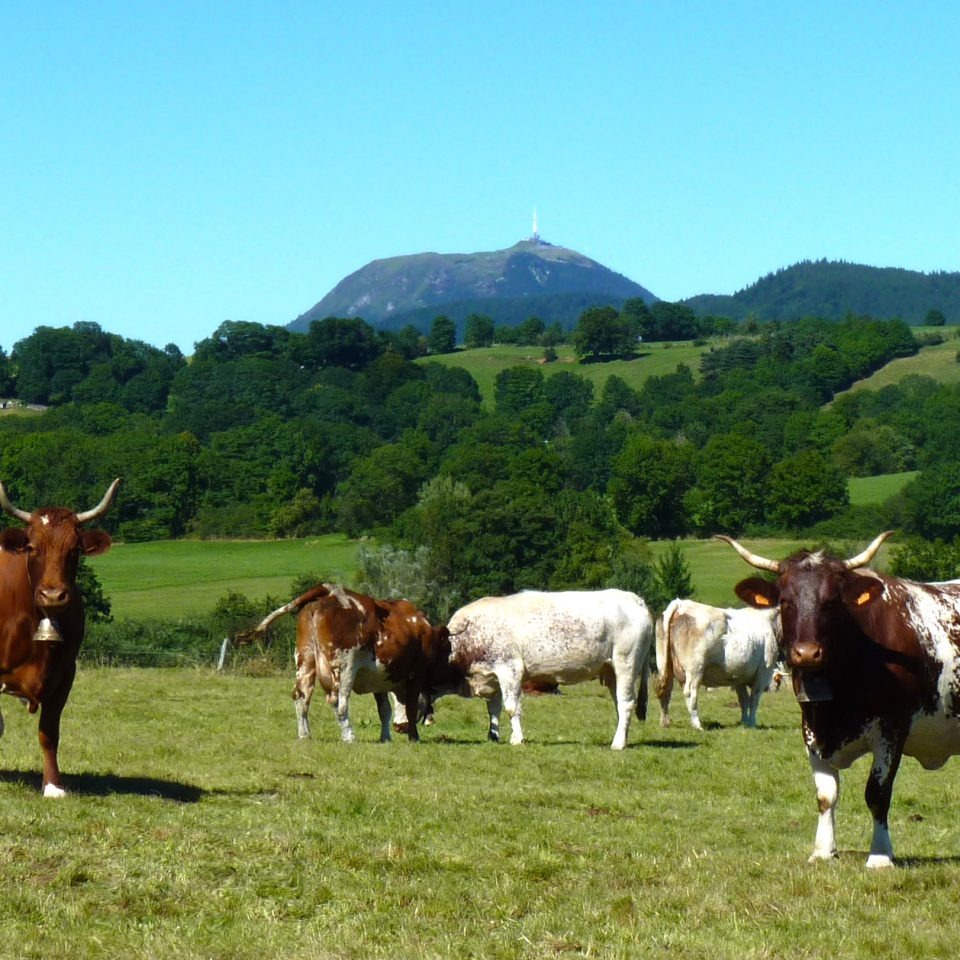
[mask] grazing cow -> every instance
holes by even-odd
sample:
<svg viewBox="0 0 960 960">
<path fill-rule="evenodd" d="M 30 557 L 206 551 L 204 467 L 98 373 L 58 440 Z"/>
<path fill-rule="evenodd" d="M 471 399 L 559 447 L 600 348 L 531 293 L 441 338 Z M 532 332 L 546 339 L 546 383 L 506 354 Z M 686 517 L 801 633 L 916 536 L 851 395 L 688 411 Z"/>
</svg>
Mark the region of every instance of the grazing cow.
<svg viewBox="0 0 960 960">
<path fill-rule="evenodd" d="M 863 552 L 847 561 L 805 551 L 779 562 L 753 554 L 731 538 L 720 536 L 752 566 L 778 574 L 775 583 L 754 576 L 734 587 L 742 600 L 760 609 L 780 608 L 787 667 L 801 708 L 802 731 L 816 786 L 819 816 L 811 862 L 836 856 L 835 811 L 839 793 L 839 771 L 867 752 L 874 758 L 864 794 L 874 825 L 867 867 L 890 867 L 894 861 L 887 821 L 894 780 L 903 754 L 914 757 L 927 769 L 938 768 L 960 750 L 960 582 L 920 584 L 865 569 L 889 533 L 880 534 Z"/>
<path fill-rule="evenodd" d="M 44 508 L 29 512 L 15 507 L 0 483 L 0 506 L 4 511 L 27 525 L 0 531 L 0 691 L 21 698 L 32 713 L 40 709 L 39 740 L 43 756 L 42 794 L 46 797 L 64 797 L 57 759 L 61 715 L 74 681 L 77 655 L 84 636 L 85 618 L 83 602 L 75 581 L 80 556 L 101 555 L 111 546 L 111 538 L 103 530 L 80 528 L 106 512 L 121 480 L 115 479 L 96 508 L 78 514 L 66 508 Z"/>
<path fill-rule="evenodd" d="M 450 651 L 446 627 L 433 628 L 422 612 L 407 600 L 380 600 L 333 584 L 321 584 L 272 612 L 252 632 L 239 639 L 246 640 L 263 633 L 274 620 L 288 612 L 297 612 L 296 681 L 293 694 L 300 738 L 309 737 L 308 711 L 316 683 L 320 684 L 334 708 L 344 743 L 356 740 L 348 718 L 350 693 L 374 693 L 381 723 L 381 742 L 390 741 L 391 706 L 387 694 L 393 691 L 413 716 L 422 691 L 436 667 L 446 664 Z M 415 741 L 419 739 L 416 723 L 406 725 L 408 737 Z"/>
<path fill-rule="evenodd" d="M 674 677 L 682 684 L 692 726 L 699 730 L 702 726 L 698 712 L 698 695 L 701 684 L 711 687 L 731 686 L 735 689 L 741 710 L 741 724 L 755 728 L 757 708 L 761 695 L 770 685 L 775 672 L 780 638 L 779 619 L 776 610 L 722 609 L 685 599 L 674 599 L 656 622 L 656 656 L 659 675 L 656 692 L 661 708 L 661 726 L 670 725 L 668 712 Z"/>
<path fill-rule="evenodd" d="M 545 684 L 571 684 L 598 677 L 610 691 L 618 708 L 618 724 L 611 748 L 619 750 L 626 746 L 631 713 L 635 707 L 641 721 L 646 713 L 648 665 L 653 632 L 652 619 L 642 598 L 619 589 L 591 592 L 525 592 L 505 597 L 484 598 L 459 609 L 449 621 L 451 685 L 438 691 L 485 698 L 488 703 L 490 740 L 499 741 L 499 713 L 505 705 L 511 719 L 511 744 L 523 742 L 521 723 L 521 691 L 525 680 Z"/>
</svg>

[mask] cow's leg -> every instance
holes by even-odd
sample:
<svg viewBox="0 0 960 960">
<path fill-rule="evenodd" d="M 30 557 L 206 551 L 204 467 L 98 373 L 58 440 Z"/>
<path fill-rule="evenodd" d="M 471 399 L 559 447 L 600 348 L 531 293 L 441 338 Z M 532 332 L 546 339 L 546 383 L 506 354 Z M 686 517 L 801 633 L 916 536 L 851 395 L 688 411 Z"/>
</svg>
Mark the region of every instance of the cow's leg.
<svg viewBox="0 0 960 960">
<path fill-rule="evenodd" d="M 744 725 L 754 729 L 757 725 L 757 716 L 759 704 L 761 698 L 769 683 L 758 681 L 750 688 L 749 694 L 748 707 L 748 713 Z"/>
<path fill-rule="evenodd" d="M 356 738 L 349 721 L 349 700 L 354 684 L 357 668 L 354 657 L 347 653 L 345 657 L 345 662 L 340 664 L 338 689 L 336 702 L 334 708 L 341 732 L 341 741 L 350 743 L 355 742 Z"/>
<path fill-rule="evenodd" d="M 511 723 L 511 745 L 517 745 L 522 744 L 523 738 L 521 723 L 521 691 L 523 679 L 523 664 L 517 661 L 502 664 L 495 668 L 495 672 L 503 698 L 503 704 L 510 717 Z"/>
<path fill-rule="evenodd" d="M 406 733 L 408 729 L 408 717 L 405 703 L 391 692 L 389 696 L 393 709 L 393 719 L 392 728 L 395 732 L 402 733 Z"/>
<path fill-rule="evenodd" d="M 66 792 L 62 786 L 57 757 L 59 743 L 61 714 L 72 687 L 76 669 L 74 664 L 65 667 L 65 676 L 61 684 L 44 700 L 40 712 L 38 736 L 43 758 L 43 768 L 42 791 L 44 797 L 59 798 L 65 796 Z"/>
<path fill-rule="evenodd" d="M 303 739 L 311 737 L 308 719 L 308 714 L 311 700 L 315 687 L 317 674 L 315 658 L 309 650 L 297 650 L 294 655 L 296 667 L 296 679 L 293 695 L 297 724 L 298 738 Z"/>
<path fill-rule="evenodd" d="M 808 751 L 808 756 L 815 784 L 819 815 L 813 851 L 809 859 L 810 864 L 820 860 L 835 858 L 837 854 L 835 838 L 835 813 L 839 795 L 839 771 L 814 754 Z"/>
<path fill-rule="evenodd" d="M 374 694 L 381 726 L 380 743 L 386 743 L 391 741 L 391 729 L 392 709 L 387 692 L 378 692 Z"/>
<path fill-rule="evenodd" d="M 646 719 L 649 695 L 648 693 L 649 685 L 650 659 L 649 654 L 644 660 L 639 672 L 639 680 L 638 693 L 636 703 L 636 711 L 637 719 L 643 723 Z"/>
<path fill-rule="evenodd" d="M 421 689 L 421 683 L 416 681 L 408 681 L 404 698 L 408 717 L 413 719 L 408 721 L 408 737 L 411 742 L 419 742 L 419 736 L 417 723 Z"/>
<path fill-rule="evenodd" d="M 503 699 L 502 694 L 499 689 L 487 700 L 487 706 L 489 722 L 488 731 L 488 739 L 493 742 L 499 743 L 499 719 L 503 706 Z"/>
<path fill-rule="evenodd" d="M 660 705 L 660 723 L 661 727 L 668 727 L 672 724 L 669 715 L 669 709 L 674 685 L 672 679 L 667 683 L 662 683 L 659 677 L 658 682 L 656 687 L 658 700 Z"/>
<path fill-rule="evenodd" d="M 691 668 L 687 673 L 684 684 L 684 694 L 691 721 L 691 725 L 698 730 L 702 730 L 702 725 L 698 711 L 698 699 L 699 689 L 702 679 L 702 671 Z"/>
<path fill-rule="evenodd" d="M 869 868 L 884 868 L 893 866 L 893 851 L 888 828 L 888 813 L 892 797 L 893 784 L 899 765 L 902 753 L 901 744 L 882 741 L 873 748 L 873 763 L 865 789 L 865 799 L 874 821 L 874 826 L 869 856 L 865 865 Z"/>
<path fill-rule="evenodd" d="M 611 748 L 615 750 L 622 750 L 626 746 L 631 716 L 635 703 L 636 672 L 629 664 L 622 663 L 613 665 L 606 664 L 600 673 L 599 678 L 609 690 L 617 708 L 618 722 Z"/>
<path fill-rule="evenodd" d="M 745 727 L 754 727 L 756 706 L 753 695 L 748 685 L 744 684 L 736 684 L 735 689 L 741 711 L 741 725 Z"/>
<path fill-rule="evenodd" d="M 0 738 L 3 734 L 5 729 L 5 724 L 1 711 L 0 713 Z"/>
</svg>

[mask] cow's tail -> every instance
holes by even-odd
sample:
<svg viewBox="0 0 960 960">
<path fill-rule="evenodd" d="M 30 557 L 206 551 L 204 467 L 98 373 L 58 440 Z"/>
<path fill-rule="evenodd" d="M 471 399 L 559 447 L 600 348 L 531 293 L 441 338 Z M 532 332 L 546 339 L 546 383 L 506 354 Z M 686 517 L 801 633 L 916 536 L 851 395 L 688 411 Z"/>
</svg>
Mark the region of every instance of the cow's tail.
<svg viewBox="0 0 960 960">
<path fill-rule="evenodd" d="M 233 638 L 235 643 L 239 645 L 249 644 L 257 641 L 265 636 L 269 627 L 277 620 L 288 613 L 297 613 L 309 603 L 330 595 L 334 589 L 330 584 L 323 583 L 314 587 L 268 614 L 259 624 L 249 631 L 239 633 Z"/>
<path fill-rule="evenodd" d="M 671 647 L 670 624 L 679 603 L 679 599 L 673 599 L 656 622 L 655 632 L 656 636 L 656 654 L 658 674 L 656 689 L 656 697 L 661 700 L 671 690 L 674 678 L 673 658 Z"/>
</svg>

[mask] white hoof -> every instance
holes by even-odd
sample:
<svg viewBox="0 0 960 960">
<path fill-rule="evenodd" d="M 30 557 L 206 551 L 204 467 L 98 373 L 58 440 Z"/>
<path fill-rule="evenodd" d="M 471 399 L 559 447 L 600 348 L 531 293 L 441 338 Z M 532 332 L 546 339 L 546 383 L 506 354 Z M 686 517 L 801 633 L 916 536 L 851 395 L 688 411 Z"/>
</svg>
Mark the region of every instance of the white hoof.
<svg viewBox="0 0 960 960">
<path fill-rule="evenodd" d="M 884 869 L 894 867 L 894 862 L 891 856 L 883 854 L 871 854 L 868 858 L 865 866 L 869 869 Z"/>
<path fill-rule="evenodd" d="M 46 783 L 43 788 L 43 796 L 46 798 L 61 798 L 66 796 L 66 791 L 63 789 L 51 783 Z"/>
<path fill-rule="evenodd" d="M 835 849 L 831 851 L 825 852 L 814 851 L 808 859 L 808 863 L 813 864 L 823 861 L 835 859 L 838 857 L 837 851 Z"/>
</svg>

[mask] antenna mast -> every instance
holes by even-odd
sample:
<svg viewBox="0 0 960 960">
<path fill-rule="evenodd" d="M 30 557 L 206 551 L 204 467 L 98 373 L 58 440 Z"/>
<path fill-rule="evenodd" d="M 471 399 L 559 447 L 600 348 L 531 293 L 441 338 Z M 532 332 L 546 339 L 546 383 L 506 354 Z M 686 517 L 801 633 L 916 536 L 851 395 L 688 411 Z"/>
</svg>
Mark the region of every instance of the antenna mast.
<svg viewBox="0 0 960 960">
<path fill-rule="evenodd" d="M 537 220 L 537 212 L 534 206 L 533 212 L 532 231 L 532 235 L 531 239 L 535 241 L 539 241 L 538 225 Z"/>
</svg>

